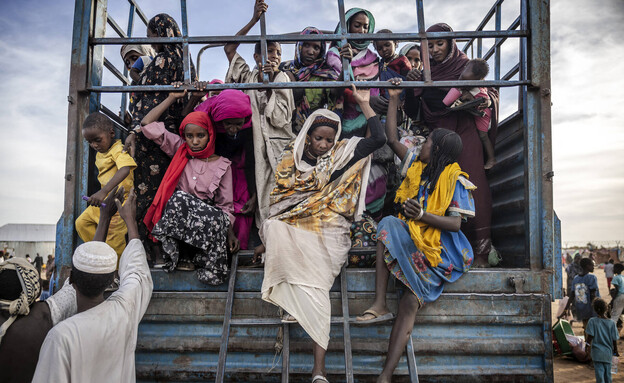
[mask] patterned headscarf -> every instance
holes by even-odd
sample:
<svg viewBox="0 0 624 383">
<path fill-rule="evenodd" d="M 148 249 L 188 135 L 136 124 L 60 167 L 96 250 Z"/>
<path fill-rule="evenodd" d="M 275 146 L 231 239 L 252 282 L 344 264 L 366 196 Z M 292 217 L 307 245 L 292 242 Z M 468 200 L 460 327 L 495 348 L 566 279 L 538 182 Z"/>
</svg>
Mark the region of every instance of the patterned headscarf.
<svg viewBox="0 0 624 383">
<path fill-rule="evenodd" d="M 352 8 L 347 11 L 345 15 L 347 31 L 347 34 L 350 28 L 351 19 L 357 14 L 362 12 L 366 14 L 369 20 L 369 27 L 367 33 L 373 33 L 375 26 L 375 21 L 374 17 L 370 11 L 360 8 Z M 365 41 L 360 40 L 356 41 L 349 41 L 348 43 L 353 47 L 359 50 L 364 50 L 370 45 L 371 41 L 369 40 Z M 334 33 L 338 34 L 342 33 L 339 22 Z M 340 41 L 335 43 L 340 47 L 342 46 Z"/>
<path fill-rule="evenodd" d="M 39 280 L 39 274 L 33 265 L 23 258 L 12 258 L 0 264 L 0 272 L 7 270 L 15 270 L 22 287 L 22 292 L 18 298 L 12 301 L 0 300 L 0 309 L 7 310 L 10 316 L 0 327 L 0 343 L 7 330 L 19 315 L 28 315 L 30 311 L 30 306 L 41 295 L 41 288 Z"/>
<path fill-rule="evenodd" d="M 172 17 L 165 13 L 160 13 L 153 17 L 148 24 L 148 28 L 156 33 L 158 37 L 181 37 L 182 35 L 176 21 Z M 163 44 L 163 50 L 168 51 L 182 57 L 182 44 Z"/>
<path fill-rule="evenodd" d="M 294 60 L 283 62 L 280 66 L 280 71 L 287 71 L 293 73 L 297 79 L 297 81 L 308 81 L 311 76 L 315 76 L 330 80 L 337 80 L 339 76 L 334 70 L 327 65 L 325 57 L 326 53 L 326 43 L 320 40 L 321 47 L 318 59 L 315 62 L 308 66 L 304 66 L 301 60 L 301 52 L 303 47 L 304 41 L 300 41 L 296 43 Z M 321 31 L 314 27 L 306 27 L 299 35 L 306 35 L 313 34 L 322 35 Z"/>
</svg>

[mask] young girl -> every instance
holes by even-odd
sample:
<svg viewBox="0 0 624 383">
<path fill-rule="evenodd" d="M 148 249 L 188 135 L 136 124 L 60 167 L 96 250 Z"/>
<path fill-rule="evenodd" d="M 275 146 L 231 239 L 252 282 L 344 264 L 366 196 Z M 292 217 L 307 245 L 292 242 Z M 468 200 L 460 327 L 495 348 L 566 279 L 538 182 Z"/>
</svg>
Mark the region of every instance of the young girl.
<svg viewBox="0 0 624 383">
<path fill-rule="evenodd" d="M 412 70 L 422 71 L 422 63 L 420 51 L 421 48 L 419 44 L 410 42 L 405 45 L 400 49 L 399 54 L 406 57 L 412 66 Z"/>
<path fill-rule="evenodd" d="M 289 75 L 291 81 L 333 81 L 338 79 L 338 75 L 327 63 L 325 58 L 326 54 L 326 43 L 322 41 L 298 41 L 295 47 L 295 53 L 294 60 L 282 62 L 279 69 Z M 309 116 L 314 111 L 324 107 L 331 109 L 334 107 L 334 101 L 335 97 L 330 89 L 293 89 L 293 93 L 296 109 L 293 115 L 293 130 L 296 134 L 300 131 L 305 121 Z M 322 35 L 321 31 L 314 27 L 307 27 L 299 34 L 304 35 L 314 34 Z"/>
<path fill-rule="evenodd" d="M 157 121 L 161 114 L 186 93 L 171 93 L 163 102 L 154 108 L 143 118 L 140 130 L 146 137 L 158 144 L 163 151 L 173 158 L 145 218 L 144 222 L 154 238 L 161 241 L 165 255 L 167 271 L 173 271 L 178 265 L 182 249 L 192 254 L 192 264 L 187 264 L 187 269 L 198 268 L 197 277 L 201 283 L 216 285 L 223 283 L 228 275 L 227 250 L 234 252 L 238 251 L 239 244 L 233 231 L 233 216 L 232 173 L 229 160 L 214 154 L 216 137 L 212 122 L 207 114 L 202 112 L 193 112 L 185 117 L 179 128 L 179 136 L 166 130 L 164 124 Z"/>
<path fill-rule="evenodd" d="M 257 203 L 255 179 L 255 167 L 253 139 L 251 125 L 252 110 L 249 96 L 241 91 L 232 89 L 221 91 L 217 96 L 210 97 L 196 107 L 194 111 L 207 113 L 215 126 L 216 134 L 216 146 L 215 153 L 232 161 L 234 215 L 235 219 L 233 229 L 239 241 L 241 249 L 247 249 L 253 217 Z"/>
<path fill-rule="evenodd" d="M 586 333 L 587 337 L 586 341 L 590 349 L 592 360 L 594 364 L 595 375 L 597 383 L 611 383 L 611 364 L 613 355 L 618 356 L 617 341 L 619 337 L 615 322 L 606 317 L 607 302 L 600 298 L 593 299 L 593 307 L 598 317 L 590 318 L 587 324 Z"/>
<path fill-rule="evenodd" d="M 329 342 L 331 319 L 331 308 L 329 290 L 347 258 L 351 245 L 349 238 L 350 226 L 355 217 L 361 215 L 364 207 L 364 195 L 363 191 L 370 161 L 370 154 L 385 143 L 385 136 L 379 120 L 369 105 L 369 94 L 367 90 L 356 90 L 353 85 L 352 90 L 370 126 L 371 136 L 367 138 L 355 137 L 343 140 L 338 139 L 341 130 L 340 119 L 335 113 L 322 109 L 312 112 L 295 141 L 289 144 L 283 154 L 275 176 L 277 185 L 271 194 L 270 217 L 263 223 L 260 234 L 264 244 L 256 249 L 255 254 L 265 253 L 265 269 L 262 290 L 262 299 L 279 306 L 291 315 L 285 321 L 297 320 L 315 343 L 314 352 L 313 383 L 327 383 L 325 376 L 325 355 Z"/>
<path fill-rule="evenodd" d="M 456 161 L 462 150 L 461 138 L 455 133 L 442 128 L 432 131 L 418 156 L 398 142 L 396 127 L 396 112 L 401 89 L 389 89 L 390 99 L 386 127 L 389 145 L 399 157 L 411 165 L 406 173 L 406 177 L 396 194 L 395 202 L 400 205 L 399 217 L 388 216 L 380 221 L 378 228 L 376 271 L 376 291 L 374 304 L 357 320 L 370 323 L 392 318 L 386 304 L 386 290 L 389 271 L 408 288 L 399 303 L 398 315 L 391 333 L 386 364 L 377 382 L 390 382 L 392 374 L 411 334 L 417 310 L 426 302 L 433 302 L 438 299 L 446 282 L 454 282 L 472 265 L 473 251 L 467 239 L 460 231 L 460 225 L 463 218 L 474 216 L 474 203 L 470 192 L 476 188 L 468 180 L 468 175 L 462 171 Z"/>
</svg>

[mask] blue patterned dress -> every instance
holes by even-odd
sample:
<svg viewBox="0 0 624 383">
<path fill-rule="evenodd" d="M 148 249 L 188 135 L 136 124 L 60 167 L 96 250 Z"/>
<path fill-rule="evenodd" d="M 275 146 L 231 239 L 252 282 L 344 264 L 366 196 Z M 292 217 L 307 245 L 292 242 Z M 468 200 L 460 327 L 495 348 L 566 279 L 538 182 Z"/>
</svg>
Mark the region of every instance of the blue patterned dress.
<svg viewBox="0 0 624 383">
<path fill-rule="evenodd" d="M 382 241 L 387 249 L 384 259 L 390 272 L 416 295 L 420 304 L 432 302 L 438 299 L 443 290 L 445 281 L 451 283 L 455 281 L 470 268 L 474 255 L 470 243 L 461 231 L 456 232 L 442 231 L 440 239 L 442 247 L 441 254 L 442 261 L 434 268 L 430 265 L 425 255 L 417 248 L 412 239 L 406 222 L 394 216 L 388 216 L 381 220 L 378 226 L 378 240 Z M 446 212 L 446 216 L 460 216 L 464 219 L 474 216 L 474 201 L 471 193 L 463 184 L 468 181 L 461 177 L 456 183 L 453 198 Z M 427 208 L 428 190 L 421 184 L 418 194 L 418 198 L 426 212 Z"/>
</svg>

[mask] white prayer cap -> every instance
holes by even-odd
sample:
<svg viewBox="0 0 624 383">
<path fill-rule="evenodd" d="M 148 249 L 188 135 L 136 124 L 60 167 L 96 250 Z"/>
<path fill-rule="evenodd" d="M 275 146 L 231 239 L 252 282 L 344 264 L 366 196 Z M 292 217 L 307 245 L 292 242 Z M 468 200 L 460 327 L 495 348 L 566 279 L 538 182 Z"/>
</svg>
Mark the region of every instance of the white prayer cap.
<svg viewBox="0 0 624 383">
<path fill-rule="evenodd" d="M 107 274 L 115 271 L 117 264 L 117 254 L 114 249 L 104 242 L 92 241 L 83 244 L 76 248 L 72 261 L 75 268 L 83 272 L 94 274 Z"/>
</svg>

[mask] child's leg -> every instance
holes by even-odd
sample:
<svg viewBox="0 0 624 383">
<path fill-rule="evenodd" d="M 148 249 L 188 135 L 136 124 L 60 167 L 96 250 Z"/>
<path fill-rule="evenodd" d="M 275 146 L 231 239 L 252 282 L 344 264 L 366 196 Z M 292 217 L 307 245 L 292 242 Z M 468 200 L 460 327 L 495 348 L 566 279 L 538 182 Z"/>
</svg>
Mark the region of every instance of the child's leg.
<svg viewBox="0 0 624 383">
<path fill-rule="evenodd" d="M 79 236 L 84 242 L 88 242 L 93 240 L 97 227 L 99 220 L 99 208 L 91 206 L 88 206 L 83 212 L 76 220 L 75 224 L 76 230 Z"/>
<path fill-rule="evenodd" d="M 594 367 L 596 382 L 599 383 L 612 383 L 611 376 L 611 363 L 607 363 L 594 361 Z"/>
<path fill-rule="evenodd" d="M 377 381 L 379 383 L 391 382 L 392 375 L 395 369 L 411 335 L 413 328 L 416 314 L 420 306 L 417 297 L 411 291 L 406 290 L 399 304 L 398 313 L 391 332 L 386 361 L 382 372 Z"/>
<path fill-rule="evenodd" d="M 495 162 L 494 148 L 488 136 L 488 132 L 479 130 L 478 132 L 486 155 L 486 162 L 484 166 L 485 169 L 490 169 L 494 166 Z"/>
</svg>

